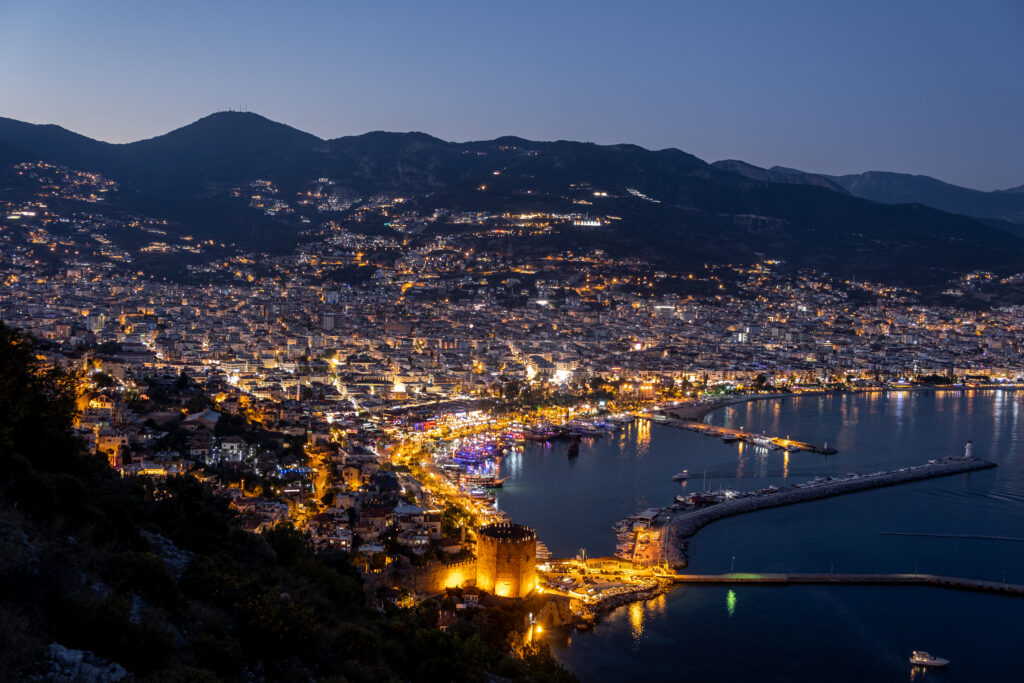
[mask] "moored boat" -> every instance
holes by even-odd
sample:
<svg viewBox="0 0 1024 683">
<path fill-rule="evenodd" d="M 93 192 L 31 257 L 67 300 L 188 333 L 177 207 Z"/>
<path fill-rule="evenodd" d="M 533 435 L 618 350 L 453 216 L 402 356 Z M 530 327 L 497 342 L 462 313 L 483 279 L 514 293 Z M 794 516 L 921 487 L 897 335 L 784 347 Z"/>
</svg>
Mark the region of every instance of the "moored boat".
<svg viewBox="0 0 1024 683">
<path fill-rule="evenodd" d="M 910 658 L 910 663 L 917 666 L 934 667 L 944 667 L 949 664 L 949 660 L 934 656 L 925 651 L 920 651 L 914 650 Z"/>
</svg>

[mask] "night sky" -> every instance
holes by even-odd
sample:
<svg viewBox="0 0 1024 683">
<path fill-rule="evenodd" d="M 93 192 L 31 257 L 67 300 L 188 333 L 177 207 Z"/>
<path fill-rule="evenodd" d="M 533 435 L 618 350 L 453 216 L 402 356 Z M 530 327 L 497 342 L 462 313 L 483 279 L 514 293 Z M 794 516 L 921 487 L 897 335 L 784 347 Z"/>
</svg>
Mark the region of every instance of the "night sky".
<svg viewBox="0 0 1024 683">
<path fill-rule="evenodd" d="M 420 130 L 448 140 L 484 139 L 511 133 L 533 139 L 570 139 L 681 148 L 709 161 L 736 157 L 761 166 L 781 165 L 828 173 L 886 170 L 924 174 L 979 189 L 999 189 L 1024 184 L 1024 4 L 1021 0 L 792 2 L 783 1 L 649 2 L 443 2 L 197 2 L 0 0 L 0 116 L 59 125 L 105 141 L 124 142 L 161 134 L 217 110 L 245 108 L 326 138 L 378 130 Z"/>
</svg>

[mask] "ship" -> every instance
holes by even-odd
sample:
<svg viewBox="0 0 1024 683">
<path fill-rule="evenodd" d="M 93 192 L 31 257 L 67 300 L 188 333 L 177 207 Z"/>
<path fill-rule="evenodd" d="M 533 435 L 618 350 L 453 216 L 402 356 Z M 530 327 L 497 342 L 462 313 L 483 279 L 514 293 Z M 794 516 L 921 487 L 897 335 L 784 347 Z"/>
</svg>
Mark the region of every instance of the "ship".
<svg viewBox="0 0 1024 683">
<path fill-rule="evenodd" d="M 944 667 L 949 664 L 949 660 L 934 656 L 925 651 L 920 651 L 914 650 L 910 658 L 910 663 L 916 666 L 933 667 Z"/>
<path fill-rule="evenodd" d="M 688 469 L 684 469 L 671 477 L 675 481 L 683 481 L 689 478 Z"/>
</svg>

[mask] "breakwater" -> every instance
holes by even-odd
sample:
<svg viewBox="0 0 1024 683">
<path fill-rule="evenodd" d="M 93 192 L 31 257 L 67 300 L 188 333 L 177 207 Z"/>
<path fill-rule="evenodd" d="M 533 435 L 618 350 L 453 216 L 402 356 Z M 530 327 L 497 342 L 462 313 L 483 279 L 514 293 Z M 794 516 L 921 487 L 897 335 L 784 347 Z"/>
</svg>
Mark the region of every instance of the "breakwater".
<svg viewBox="0 0 1024 683">
<path fill-rule="evenodd" d="M 927 464 L 865 475 L 852 474 L 841 478 L 828 478 L 780 489 L 772 487 L 755 493 L 729 495 L 733 492 L 712 495 L 712 504 L 690 505 L 676 504 L 664 510 L 657 522 L 667 525 L 668 533 L 662 535 L 664 544 L 658 557 L 674 566 L 686 566 L 684 541 L 708 524 L 719 519 L 769 508 L 806 502 L 867 490 L 996 467 L 995 463 L 976 458 L 952 457 L 931 461 Z M 705 500 L 712 494 L 702 494 L 701 498 Z"/>
<path fill-rule="evenodd" d="M 964 578 L 927 574 L 847 574 L 825 573 L 730 573 L 715 575 L 678 574 L 673 575 L 661 574 L 659 576 L 677 583 L 720 584 L 761 584 L 784 585 L 814 584 L 885 585 L 919 585 L 1011 595 L 1024 596 L 1024 585 Z"/>
</svg>

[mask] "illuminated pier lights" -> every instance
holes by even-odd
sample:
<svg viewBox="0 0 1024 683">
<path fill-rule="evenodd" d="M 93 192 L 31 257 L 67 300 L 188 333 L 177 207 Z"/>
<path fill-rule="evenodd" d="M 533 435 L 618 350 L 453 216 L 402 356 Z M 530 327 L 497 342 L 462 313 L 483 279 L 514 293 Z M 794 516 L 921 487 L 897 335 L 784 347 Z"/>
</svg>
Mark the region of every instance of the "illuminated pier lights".
<svg viewBox="0 0 1024 683">
<path fill-rule="evenodd" d="M 496 523 L 479 528 L 477 540 L 477 588 L 502 597 L 526 597 L 536 586 L 536 534 L 534 528 L 512 523 Z"/>
</svg>

